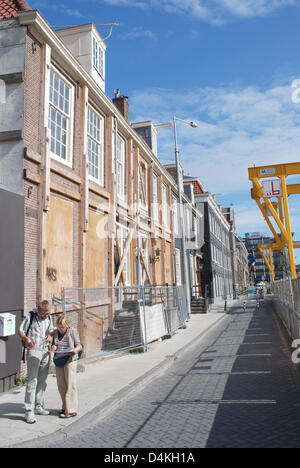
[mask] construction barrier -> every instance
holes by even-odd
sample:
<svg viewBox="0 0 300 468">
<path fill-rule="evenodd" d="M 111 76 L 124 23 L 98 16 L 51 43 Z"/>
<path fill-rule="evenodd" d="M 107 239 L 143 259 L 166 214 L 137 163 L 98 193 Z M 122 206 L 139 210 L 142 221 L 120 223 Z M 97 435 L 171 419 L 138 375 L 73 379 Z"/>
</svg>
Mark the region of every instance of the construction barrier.
<svg viewBox="0 0 300 468">
<path fill-rule="evenodd" d="M 185 325 L 187 318 L 186 301 L 183 286 L 156 287 L 146 286 L 123 287 L 77 288 L 66 288 L 62 290 L 61 301 L 61 311 L 70 318 L 72 326 L 78 329 L 81 340 L 84 345 L 84 358 L 92 358 L 121 351 L 139 349 L 146 351 L 151 342 L 172 334 L 181 327 Z"/>
<path fill-rule="evenodd" d="M 289 279 L 287 280 L 283 280 L 273 283 L 272 288 L 274 296 L 273 303 L 276 311 L 284 323 L 288 331 L 293 339 L 297 339 L 300 338 L 300 279 Z"/>
</svg>

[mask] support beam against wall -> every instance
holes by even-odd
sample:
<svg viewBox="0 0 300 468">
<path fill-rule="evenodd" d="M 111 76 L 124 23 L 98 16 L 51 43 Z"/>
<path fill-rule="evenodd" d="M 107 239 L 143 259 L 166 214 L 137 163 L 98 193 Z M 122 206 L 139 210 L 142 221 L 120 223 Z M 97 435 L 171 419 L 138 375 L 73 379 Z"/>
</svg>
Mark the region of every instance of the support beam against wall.
<svg viewBox="0 0 300 468">
<path fill-rule="evenodd" d="M 127 238 L 126 243 L 121 261 L 119 267 L 119 269 L 115 278 L 115 282 L 114 285 L 117 286 L 121 275 L 123 274 L 123 270 L 131 244 L 131 242 L 135 229 L 136 228 L 131 228 L 130 232 Z M 117 234 L 116 235 L 116 245 L 118 246 L 119 244 Z M 120 260 L 120 248 L 117 247 L 118 251 L 119 258 Z M 123 286 L 125 283 L 124 277 L 123 276 Z"/>
<path fill-rule="evenodd" d="M 141 248 L 140 249 L 140 254 L 141 262 L 144 267 L 147 278 L 150 285 L 152 286 L 153 284 L 150 274 L 146 265 L 145 259 Z"/>
<path fill-rule="evenodd" d="M 125 285 L 125 281 L 123 269 L 120 270 L 120 268 L 122 260 L 121 252 L 118 238 L 117 233 L 116 231 L 115 236 L 115 243 L 118 257 L 119 263 L 119 269 L 116 277 L 114 281 L 114 286 L 118 286 L 118 282 L 116 282 L 117 276 L 119 281 L 121 275 L 121 281 L 123 286 Z M 119 273 L 120 271 L 120 275 Z"/>
</svg>

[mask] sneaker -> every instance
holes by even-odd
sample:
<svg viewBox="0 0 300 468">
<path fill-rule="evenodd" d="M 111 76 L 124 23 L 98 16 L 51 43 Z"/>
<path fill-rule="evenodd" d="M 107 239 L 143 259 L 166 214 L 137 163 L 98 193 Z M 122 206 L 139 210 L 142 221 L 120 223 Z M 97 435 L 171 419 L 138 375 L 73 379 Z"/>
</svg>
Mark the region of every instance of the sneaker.
<svg viewBox="0 0 300 468">
<path fill-rule="evenodd" d="M 47 410 L 42 407 L 38 407 L 35 409 L 35 413 L 39 415 L 50 415 L 50 411 Z"/>
<path fill-rule="evenodd" d="M 32 424 L 36 423 L 37 420 L 36 419 L 33 411 L 29 411 L 27 412 L 26 413 L 26 421 L 28 424 Z"/>
</svg>

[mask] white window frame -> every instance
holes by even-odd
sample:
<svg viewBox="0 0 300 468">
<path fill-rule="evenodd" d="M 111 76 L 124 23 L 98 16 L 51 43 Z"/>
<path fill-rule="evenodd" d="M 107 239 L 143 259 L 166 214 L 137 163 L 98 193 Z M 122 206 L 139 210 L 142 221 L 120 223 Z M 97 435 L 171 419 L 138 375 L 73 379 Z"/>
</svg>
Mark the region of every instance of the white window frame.
<svg viewBox="0 0 300 468">
<path fill-rule="evenodd" d="M 48 127 L 50 131 L 50 153 L 52 158 L 70 167 L 73 165 L 73 136 L 74 114 L 74 87 L 58 70 L 51 66 L 49 73 L 49 110 Z M 52 150 L 52 145 L 53 143 L 62 145 L 62 138 L 57 139 L 58 121 L 58 116 L 60 120 L 65 119 L 65 158 L 61 156 Z M 58 80 L 58 89 L 56 93 L 57 97 L 55 99 L 55 91 L 54 87 L 51 87 L 52 82 L 52 76 L 56 76 Z M 65 92 L 65 87 L 62 95 L 62 86 L 69 88 L 69 99 L 64 102 Z M 56 120 L 54 130 L 56 135 L 53 135 L 52 118 L 52 109 L 55 114 Z M 68 101 L 68 109 L 66 109 L 66 104 Z M 51 93 L 51 88 L 54 90 Z M 62 103 L 64 108 L 62 110 Z"/>
<path fill-rule="evenodd" d="M 176 279 L 177 285 L 182 285 L 182 281 L 181 262 L 181 253 L 180 249 L 175 248 L 175 263 Z"/>
<path fill-rule="evenodd" d="M 188 241 L 190 241 L 191 237 L 191 221 L 190 216 L 191 218 L 192 213 L 187 203 L 184 205 L 185 219 L 186 227 L 185 232 L 185 236 Z"/>
<path fill-rule="evenodd" d="M 173 220 L 173 230 L 175 235 L 178 235 L 179 233 L 178 213 L 178 199 L 173 194 L 172 196 L 172 202 Z"/>
<path fill-rule="evenodd" d="M 158 222 L 159 220 L 159 212 L 158 193 L 158 176 L 154 173 L 153 172 L 152 181 L 152 212 L 153 220 Z"/>
<path fill-rule="evenodd" d="M 164 227 L 169 228 L 170 226 L 170 215 L 169 211 L 168 194 L 168 189 L 166 185 L 164 184 L 162 184 L 162 209 L 163 219 L 162 219 Z"/>
<path fill-rule="evenodd" d="M 90 179 L 104 187 L 104 119 L 93 107 L 89 105 L 87 115 L 87 150 L 86 148 L 88 159 L 88 169 L 89 179 Z M 92 144 L 95 151 L 95 158 L 98 158 L 98 165 L 93 163 L 91 160 L 91 154 L 90 150 Z M 98 178 L 91 174 L 92 170 L 92 166 L 98 169 Z M 93 122 L 90 119 L 92 116 Z"/>
<path fill-rule="evenodd" d="M 123 200 L 125 200 L 125 142 L 123 138 L 119 135 L 117 135 L 117 147 L 116 149 L 114 148 L 116 160 L 116 180 L 117 192 L 117 196 Z M 115 140 L 114 135 L 113 136 L 113 142 L 115 142 Z"/>
<path fill-rule="evenodd" d="M 93 34 L 92 47 L 93 66 L 102 78 L 104 79 L 105 73 L 105 62 L 104 58 L 105 56 L 105 52 L 100 43 L 99 40 L 98 41 L 94 35 Z"/>
<path fill-rule="evenodd" d="M 141 161 L 139 165 L 139 172 L 138 176 L 139 184 L 139 200 L 142 205 L 142 206 L 146 207 L 147 205 L 148 199 L 147 195 L 148 193 L 147 174 L 147 166 L 145 162 Z M 145 194 L 146 199 L 144 200 L 143 190 L 142 189 L 142 182 L 143 182 Z"/>
</svg>

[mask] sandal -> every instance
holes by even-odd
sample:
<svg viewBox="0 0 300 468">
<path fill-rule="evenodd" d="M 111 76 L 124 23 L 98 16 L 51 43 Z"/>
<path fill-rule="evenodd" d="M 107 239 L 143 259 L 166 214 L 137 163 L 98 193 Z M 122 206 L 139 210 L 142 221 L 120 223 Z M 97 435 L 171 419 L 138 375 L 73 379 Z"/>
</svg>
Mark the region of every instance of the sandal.
<svg viewBox="0 0 300 468">
<path fill-rule="evenodd" d="M 73 413 L 61 413 L 59 417 L 65 419 L 75 417 L 77 416 L 77 413 L 75 412 Z"/>
</svg>

